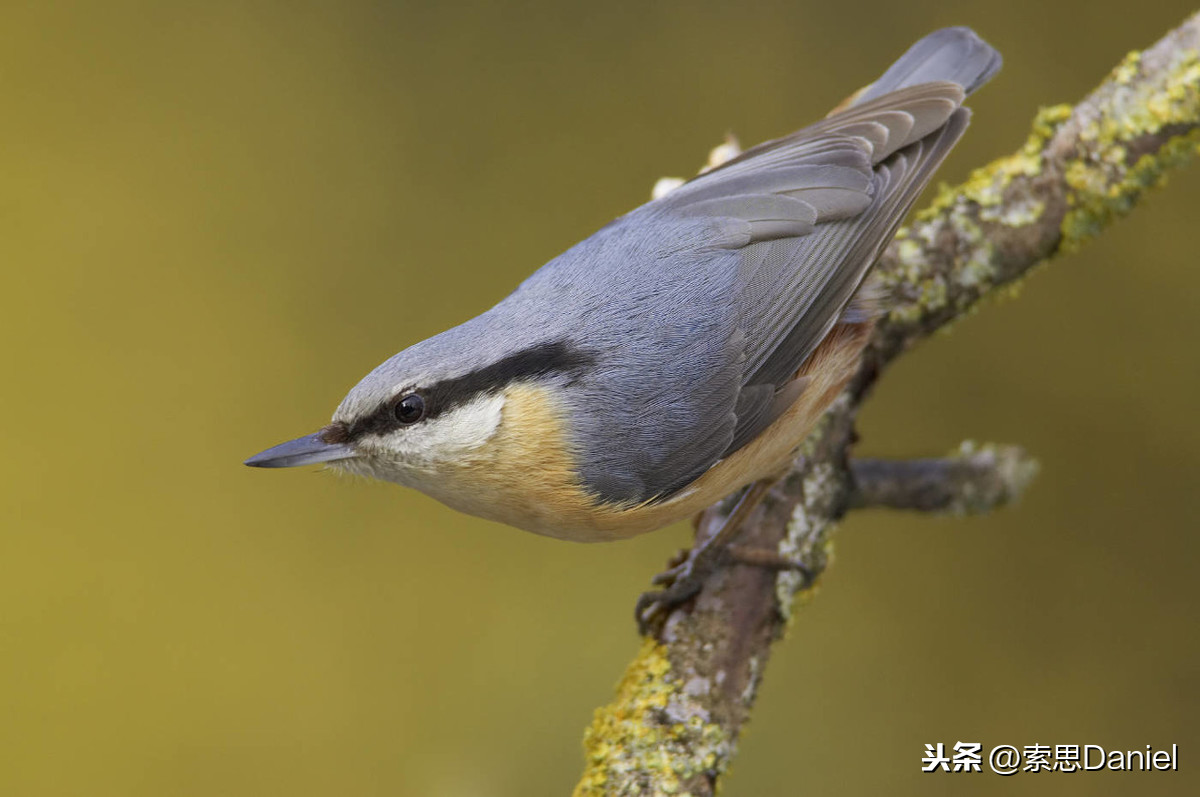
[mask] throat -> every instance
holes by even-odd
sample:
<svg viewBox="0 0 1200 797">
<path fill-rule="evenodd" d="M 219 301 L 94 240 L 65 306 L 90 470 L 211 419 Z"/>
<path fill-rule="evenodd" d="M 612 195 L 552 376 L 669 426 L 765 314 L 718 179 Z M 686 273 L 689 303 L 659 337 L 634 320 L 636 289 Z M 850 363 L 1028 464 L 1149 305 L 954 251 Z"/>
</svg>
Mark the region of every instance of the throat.
<svg viewBox="0 0 1200 797">
<path fill-rule="evenodd" d="M 416 433 L 405 437 L 402 441 L 409 457 L 415 462 L 434 465 L 443 461 L 452 463 L 464 458 L 476 457 L 492 440 L 501 424 L 506 398 L 503 393 L 497 392 L 483 395 L 468 403 L 427 423 L 424 429 L 412 429 Z"/>
<path fill-rule="evenodd" d="M 514 383 L 504 391 L 501 412 L 492 436 L 484 444 L 437 468 L 436 473 L 410 473 L 416 488 L 457 510 L 545 535 L 575 539 L 587 538 L 586 529 L 592 528 L 597 500 L 581 486 L 565 412 L 546 387 L 528 383 Z"/>
</svg>

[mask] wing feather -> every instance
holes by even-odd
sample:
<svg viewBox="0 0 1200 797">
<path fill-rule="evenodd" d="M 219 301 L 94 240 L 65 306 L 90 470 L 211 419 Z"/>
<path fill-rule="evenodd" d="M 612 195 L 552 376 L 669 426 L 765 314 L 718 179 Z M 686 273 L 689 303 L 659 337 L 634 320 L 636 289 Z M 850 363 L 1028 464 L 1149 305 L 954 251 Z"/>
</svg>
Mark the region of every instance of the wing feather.
<svg viewBox="0 0 1200 797">
<path fill-rule="evenodd" d="M 676 280 L 674 295 L 682 304 L 677 317 L 647 325 L 642 314 L 661 306 L 661 294 L 649 280 L 628 292 L 618 313 L 605 315 L 601 335 L 621 334 L 621 325 L 654 335 L 653 351 L 689 363 L 690 368 L 658 370 L 650 380 L 642 369 L 654 364 L 633 358 L 614 360 L 614 371 L 576 420 L 589 447 L 583 479 L 609 500 L 662 500 L 688 485 L 712 465 L 754 439 L 800 395 L 806 383 L 795 375 L 847 311 L 867 272 L 936 169 L 965 130 L 969 117 L 962 100 L 999 68 L 999 55 L 968 29 L 939 30 L 916 44 L 849 106 L 789 136 L 760 145 L 686 183 L 606 228 L 596 243 L 581 246 L 560 275 L 545 278 L 559 290 L 588 284 L 582 276 L 596 263 L 616 263 L 631 270 L 652 263 Z M 613 404 L 613 414 L 595 412 L 596 402 Z M 611 391 L 610 385 L 625 385 L 629 394 Z M 625 424 L 617 435 L 615 417 Z M 620 482 L 605 490 L 607 478 Z"/>
<path fill-rule="evenodd" d="M 954 83 L 932 83 L 906 88 L 851 108 L 794 135 L 749 151 L 741 158 L 697 178 L 659 200 L 664 212 L 740 225 L 739 310 L 742 334 L 741 387 L 734 409 L 732 436 L 714 463 L 757 437 L 799 394 L 803 383 L 793 384 L 797 371 L 838 321 L 877 256 L 936 169 L 965 130 L 970 113 L 959 106 L 965 92 Z M 664 496 L 689 483 L 711 463 L 698 463 L 694 455 L 721 440 L 714 428 L 681 450 L 669 452 L 668 463 L 692 463 Z"/>
</svg>

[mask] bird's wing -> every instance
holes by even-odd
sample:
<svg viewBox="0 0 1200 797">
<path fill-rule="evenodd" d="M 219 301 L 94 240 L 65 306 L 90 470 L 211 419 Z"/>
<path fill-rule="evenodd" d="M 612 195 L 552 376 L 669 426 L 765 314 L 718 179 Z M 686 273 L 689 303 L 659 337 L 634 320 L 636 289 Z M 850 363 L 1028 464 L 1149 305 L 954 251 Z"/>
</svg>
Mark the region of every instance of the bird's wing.
<svg viewBox="0 0 1200 797">
<path fill-rule="evenodd" d="M 969 118 L 962 99 L 998 69 L 1000 56 L 968 29 L 946 29 L 918 42 L 847 108 L 785 138 L 762 144 L 620 219 L 568 253 L 557 266 L 535 274 L 536 295 L 560 301 L 570 292 L 579 307 L 605 307 L 589 328 L 590 339 L 607 340 L 598 350 L 624 352 L 571 396 L 587 395 L 574 406 L 584 481 L 606 501 L 666 499 L 763 431 L 798 396 L 797 372 L 843 315 L 866 273 L 934 171 L 964 131 Z M 623 279 L 622 291 L 585 296 L 591 272 Z M 671 285 L 670 306 L 664 306 L 663 285 Z M 654 366 L 664 357 L 674 364 L 670 369 Z"/>
<path fill-rule="evenodd" d="M 665 211 L 684 216 L 718 219 L 734 232 L 740 248 L 741 321 L 746 333 L 745 384 L 779 383 L 798 368 L 831 328 L 884 245 L 934 171 L 965 129 L 969 112 L 958 108 L 964 93 L 956 83 L 931 83 L 900 90 L 777 141 L 750 150 L 734 161 L 694 180 L 661 199 Z"/>
<path fill-rule="evenodd" d="M 784 411 L 798 392 L 790 384 L 801 366 L 840 319 L 873 263 L 936 169 L 966 129 L 970 111 L 960 106 L 967 94 L 986 81 L 999 67 L 999 55 L 967 28 L 940 30 L 915 45 L 848 108 L 789 136 L 754 147 L 724 165 L 698 177 L 656 201 L 658 214 L 718 222 L 739 253 L 737 300 L 740 380 L 731 438 L 715 459 L 708 429 L 724 427 L 724 419 L 710 413 L 702 445 L 683 444 L 658 465 L 676 478 L 660 495 L 666 497 L 697 478 L 709 466 L 749 442 Z"/>
<path fill-rule="evenodd" d="M 933 83 L 899 91 L 826 121 L 783 140 L 754 149 L 727 166 L 702 176 L 663 198 L 671 213 L 720 219 L 740 246 L 737 324 L 742 333 L 741 379 L 732 437 L 720 456 L 726 456 L 754 438 L 788 406 L 778 396 L 838 320 L 879 253 L 933 173 L 965 129 L 970 114 L 959 106 L 964 93 L 956 83 Z M 698 461 L 683 470 L 673 489 L 687 484 L 708 466 Z M 685 447 L 675 461 L 684 463 L 693 458 Z"/>
</svg>

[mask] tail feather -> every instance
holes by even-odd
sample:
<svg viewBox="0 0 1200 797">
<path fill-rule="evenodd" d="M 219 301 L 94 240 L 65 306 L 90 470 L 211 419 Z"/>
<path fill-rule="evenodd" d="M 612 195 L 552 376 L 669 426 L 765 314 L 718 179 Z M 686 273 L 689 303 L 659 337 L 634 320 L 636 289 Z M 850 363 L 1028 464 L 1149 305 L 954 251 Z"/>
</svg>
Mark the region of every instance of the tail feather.
<svg viewBox="0 0 1200 797">
<path fill-rule="evenodd" d="M 1001 67 L 1002 59 L 999 53 L 968 27 L 950 27 L 933 32 L 912 45 L 880 78 L 854 99 L 855 106 L 900 89 L 925 83 L 946 81 L 958 84 L 968 95 L 987 82 Z"/>
</svg>

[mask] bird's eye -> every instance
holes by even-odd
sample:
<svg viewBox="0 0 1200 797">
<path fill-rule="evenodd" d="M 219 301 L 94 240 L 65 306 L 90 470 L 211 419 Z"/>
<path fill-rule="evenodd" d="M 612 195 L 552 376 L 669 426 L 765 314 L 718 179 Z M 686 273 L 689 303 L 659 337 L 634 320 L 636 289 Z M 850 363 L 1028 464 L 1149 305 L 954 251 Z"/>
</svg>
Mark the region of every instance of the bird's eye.
<svg viewBox="0 0 1200 797">
<path fill-rule="evenodd" d="M 425 403 L 422 397 L 414 393 L 406 395 L 397 401 L 392 408 L 395 419 L 404 425 L 415 423 L 423 418 L 425 414 Z"/>
</svg>

